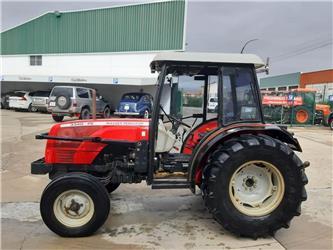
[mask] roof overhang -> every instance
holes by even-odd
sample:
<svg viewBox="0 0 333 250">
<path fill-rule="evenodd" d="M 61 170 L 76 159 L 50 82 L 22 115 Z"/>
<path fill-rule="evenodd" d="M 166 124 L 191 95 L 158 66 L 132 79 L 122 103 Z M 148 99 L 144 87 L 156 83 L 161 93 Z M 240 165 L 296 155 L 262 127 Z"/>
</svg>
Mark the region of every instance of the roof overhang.
<svg viewBox="0 0 333 250">
<path fill-rule="evenodd" d="M 160 53 L 156 55 L 150 65 L 152 72 L 159 71 L 162 64 L 166 62 L 172 62 L 205 63 L 228 64 L 253 64 L 256 68 L 260 68 L 265 65 L 261 58 L 256 55 L 252 54 L 243 54 L 221 53 L 210 53 L 188 52 L 169 52 L 165 53 Z"/>
</svg>

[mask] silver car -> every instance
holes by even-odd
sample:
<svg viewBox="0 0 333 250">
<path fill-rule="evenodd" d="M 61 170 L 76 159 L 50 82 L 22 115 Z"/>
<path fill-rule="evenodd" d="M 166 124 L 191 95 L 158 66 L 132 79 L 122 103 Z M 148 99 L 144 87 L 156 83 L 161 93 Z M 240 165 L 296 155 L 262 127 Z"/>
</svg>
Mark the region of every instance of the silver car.
<svg viewBox="0 0 333 250">
<path fill-rule="evenodd" d="M 49 100 L 50 91 L 34 91 L 32 95 L 32 107 L 38 111 L 42 112 L 46 112 L 48 107 L 48 98 Z"/>
<path fill-rule="evenodd" d="M 52 114 L 52 118 L 57 122 L 61 122 L 64 118 L 64 116 L 77 117 L 80 119 L 89 119 L 91 115 L 92 109 L 92 95 L 93 89 L 83 87 L 73 86 L 57 86 L 52 89 L 49 98 L 48 107 L 48 111 Z M 96 97 L 96 115 L 101 116 L 104 118 L 109 118 L 111 114 L 111 110 L 109 105 L 102 97 L 97 94 Z"/>
</svg>

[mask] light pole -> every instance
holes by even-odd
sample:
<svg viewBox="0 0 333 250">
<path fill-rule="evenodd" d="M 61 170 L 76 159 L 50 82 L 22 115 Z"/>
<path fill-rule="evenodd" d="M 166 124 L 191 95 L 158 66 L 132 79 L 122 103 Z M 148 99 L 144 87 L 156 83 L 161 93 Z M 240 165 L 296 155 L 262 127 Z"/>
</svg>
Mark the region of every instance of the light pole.
<svg viewBox="0 0 333 250">
<path fill-rule="evenodd" d="M 246 42 L 242 48 L 240 53 L 242 54 L 244 50 L 248 43 L 249 44 L 251 42 L 258 40 L 260 39 L 252 39 L 250 40 L 249 40 Z"/>
</svg>

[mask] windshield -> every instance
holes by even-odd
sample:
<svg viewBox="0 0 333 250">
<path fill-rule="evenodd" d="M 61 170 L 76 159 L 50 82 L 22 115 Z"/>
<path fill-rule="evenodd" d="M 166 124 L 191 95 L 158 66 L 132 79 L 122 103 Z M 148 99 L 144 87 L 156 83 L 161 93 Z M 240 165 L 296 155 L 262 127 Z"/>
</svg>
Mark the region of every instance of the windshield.
<svg viewBox="0 0 333 250">
<path fill-rule="evenodd" d="M 57 87 L 53 88 L 53 89 L 50 95 L 50 96 L 54 96 L 67 95 L 71 97 L 73 97 L 73 88 L 67 87 Z"/>
<path fill-rule="evenodd" d="M 26 93 L 27 92 L 23 92 L 20 91 L 16 92 L 11 96 L 18 97 L 24 97 Z"/>
<path fill-rule="evenodd" d="M 251 67 L 222 67 L 223 81 L 223 120 L 223 124 L 227 124 L 239 121 L 256 121 L 260 120 L 258 108 L 259 104 L 257 102 L 253 88 L 255 81 Z"/>
<path fill-rule="evenodd" d="M 49 97 L 50 92 L 48 91 L 35 91 L 37 92 L 33 92 L 29 95 L 36 97 Z"/>
<path fill-rule="evenodd" d="M 140 99 L 142 95 L 138 94 L 125 94 L 124 96 L 123 94 L 122 101 L 139 101 L 139 99 Z"/>
</svg>

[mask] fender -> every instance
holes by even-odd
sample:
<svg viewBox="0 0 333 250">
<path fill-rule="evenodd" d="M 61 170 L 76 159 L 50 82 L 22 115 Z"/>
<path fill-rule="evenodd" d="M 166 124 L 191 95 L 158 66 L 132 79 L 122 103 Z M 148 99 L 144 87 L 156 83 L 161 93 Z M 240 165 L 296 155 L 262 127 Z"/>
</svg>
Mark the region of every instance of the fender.
<svg viewBox="0 0 333 250">
<path fill-rule="evenodd" d="M 191 183 L 191 191 L 195 193 L 195 185 L 200 185 L 201 183 L 202 170 L 207 160 L 208 155 L 215 150 L 217 146 L 230 139 L 234 137 L 238 136 L 242 134 L 264 134 L 276 139 L 278 139 L 288 144 L 293 150 L 303 152 L 297 139 L 290 133 L 287 130 L 276 125 L 269 124 L 255 123 L 244 123 L 240 124 L 232 125 L 215 130 L 210 133 L 204 137 L 194 150 L 190 161 L 189 172 L 189 179 Z"/>
</svg>

